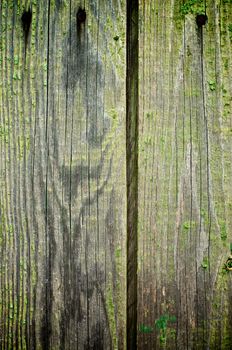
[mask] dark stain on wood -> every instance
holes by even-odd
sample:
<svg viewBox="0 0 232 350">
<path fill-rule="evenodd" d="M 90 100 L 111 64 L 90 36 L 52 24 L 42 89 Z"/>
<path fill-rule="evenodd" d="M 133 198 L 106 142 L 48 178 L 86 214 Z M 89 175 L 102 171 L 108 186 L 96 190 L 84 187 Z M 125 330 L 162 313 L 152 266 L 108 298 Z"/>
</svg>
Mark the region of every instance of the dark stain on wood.
<svg viewBox="0 0 232 350">
<path fill-rule="evenodd" d="M 25 40 L 25 45 L 27 45 L 28 38 L 31 25 L 32 19 L 32 11 L 30 7 L 29 9 L 24 11 L 21 18 L 24 34 Z"/>
<path fill-rule="evenodd" d="M 85 22 L 86 18 L 86 13 L 85 9 L 79 8 L 77 12 L 77 17 L 76 15 L 77 19 L 77 23 L 80 24 Z"/>
<path fill-rule="evenodd" d="M 208 20 L 208 18 L 206 14 L 198 14 L 196 17 L 196 22 L 198 26 L 198 27 L 202 27 L 202 26 L 206 25 L 206 24 Z"/>
<path fill-rule="evenodd" d="M 81 30 L 82 25 L 85 23 L 86 19 L 86 11 L 85 9 L 80 7 L 77 12 L 76 17 L 77 31 L 77 33 L 78 35 Z"/>
<path fill-rule="evenodd" d="M 127 176 L 127 349 L 132 350 L 137 349 L 137 270 L 138 230 L 138 98 L 138 71 L 139 67 L 138 58 L 138 24 L 139 20 L 138 15 L 138 8 L 139 4 L 138 0 L 127 1 L 127 52 L 126 85 L 126 142 Z"/>
</svg>

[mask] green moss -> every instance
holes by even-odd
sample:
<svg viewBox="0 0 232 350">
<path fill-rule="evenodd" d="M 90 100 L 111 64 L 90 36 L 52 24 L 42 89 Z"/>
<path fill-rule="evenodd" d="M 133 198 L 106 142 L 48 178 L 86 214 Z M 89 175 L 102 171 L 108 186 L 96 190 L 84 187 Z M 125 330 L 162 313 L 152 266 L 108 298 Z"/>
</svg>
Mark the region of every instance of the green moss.
<svg viewBox="0 0 232 350">
<path fill-rule="evenodd" d="M 147 334 L 152 333 L 154 331 L 153 327 L 144 325 L 145 324 L 141 324 L 139 327 L 139 332 Z"/>
<path fill-rule="evenodd" d="M 205 269 L 206 269 L 210 266 L 209 265 L 208 257 L 203 257 L 203 262 L 202 260 L 201 267 Z"/>
<path fill-rule="evenodd" d="M 21 80 L 21 76 L 19 72 L 14 72 L 13 76 L 13 80 Z"/>
<path fill-rule="evenodd" d="M 117 343 L 117 336 L 115 314 L 115 308 L 113 298 L 113 292 L 111 283 L 109 283 L 106 294 L 106 304 L 107 312 L 109 323 L 110 330 L 113 346 L 113 347 L 115 350 L 118 348 Z"/>
<path fill-rule="evenodd" d="M 216 82 L 217 81 L 212 80 L 208 81 L 209 88 L 211 91 L 215 91 L 216 89 Z"/>
<path fill-rule="evenodd" d="M 161 314 L 160 318 L 155 321 L 155 325 L 156 327 L 160 332 L 160 344 L 164 346 L 166 345 L 167 337 L 167 333 L 168 323 L 172 323 L 176 322 L 176 317 L 174 316 L 170 316 L 166 314 L 162 315 Z M 176 331 L 174 330 L 173 330 L 174 332 Z M 173 332 L 172 333 L 173 335 Z"/>
<path fill-rule="evenodd" d="M 225 241 L 227 238 L 227 231 L 226 222 L 224 220 L 220 220 L 219 223 L 220 228 L 220 232 L 221 240 Z"/>
<path fill-rule="evenodd" d="M 120 259 L 121 257 L 121 247 L 117 247 L 115 251 L 115 256 L 116 260 Z"/>
<path fill-rule="evenodd" d="M 195 226 L 196 223 L 193 221 L 187 221 L 183 223 L 183 229 L 186 230 L 186 231 Z"/>
<path fill-rule="evenodd" d="M 30 137 L 25 137 L 22 135 L 18 137 L 19 151 L 19 160 L 22 160 L 24 156 L 24 152 L 25 152 L 30 150 Z"/>
<path fill-rule="evenodd" d="M 113 66 L 116 71 L 118 76 L 124 79 L 125 75 L 125 69 L 124 71 L 125 65 L 125 22 L 124 13 L 121 13 L 115 20 L 109 15 L 104 20 L 103 25 L 104 23 L 104 32 L 107 37 L 112 37 L 112 33 L 118 33 L 113 36 L 113 40 L 107 40 L 107 45 L 110 55 L 110 60 L 107 54 L 105 57 L 106 61 L 105 63 L 108 67 Z M 92 19 L 92 24 L 96 24 L 95 15 Z M 94 32 L 94 29 L 91 29 L 91 32 Z"/>
<path fill-rule="evenodd" d="M 193 14 L 204 14 L 205 12 L 205 5 L 203 0 L 188 0 L 182 5 L 180 10 L 182 15 L 184 15 L 184 16 L 190 13 Z"/>
<path fill-rule="evenodd" d="M 111 110 L 110 109 L 108 113 L 110 117 L 114 120 L 116 120 L 118 117 L 118 113 L 113 107 Z"/>
<path fill-rule="evenodd" d="M 19 64 L 19 59 L 18 55 L 15 55 L 14 58 L 14 64 L 17 65 Z"/>
<path fill-rule="evenodd" d="M 0 248 L 3 244 L 4 240 L 3 227 L 2 222 L 0 225 Z"/>
<path fill-rule="evenodd" d="M 10 131 L 7 125 L 1 125 L 0 123 L 0 139 L 2 139 L 6 142 L 4 143 L 8 143 L 9 135 Z"/>
<path fill-rule="evenodd" d="M 201 217 L 205 219 L 207 218 L 207 212 L 203 207 L 201 210 Z"/>
</svg>

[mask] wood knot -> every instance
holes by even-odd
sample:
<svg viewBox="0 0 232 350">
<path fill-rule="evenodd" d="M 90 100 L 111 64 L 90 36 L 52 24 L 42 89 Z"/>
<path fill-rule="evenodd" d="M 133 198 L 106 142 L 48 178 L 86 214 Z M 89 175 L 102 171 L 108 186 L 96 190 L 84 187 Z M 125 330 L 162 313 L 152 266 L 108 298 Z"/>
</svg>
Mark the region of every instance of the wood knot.
<svg viewBox="0 0 232 350">
<path fill-rule="evenodd" d="M 207 23 L 208 18 L 206 14 L 198 14 L 196 17 L 196 22 L 199 28 L 200 27 L 201 27 Z"/>
<path fill-rule="evenodd" d="M 80 24 L 84 23 L 86 19 L 86 13 L 85 9 L 79 8 L 77 12 L 76 19 L 77 17 L 77 25 L 81 26 L 80 25 Z"/>
</svg>

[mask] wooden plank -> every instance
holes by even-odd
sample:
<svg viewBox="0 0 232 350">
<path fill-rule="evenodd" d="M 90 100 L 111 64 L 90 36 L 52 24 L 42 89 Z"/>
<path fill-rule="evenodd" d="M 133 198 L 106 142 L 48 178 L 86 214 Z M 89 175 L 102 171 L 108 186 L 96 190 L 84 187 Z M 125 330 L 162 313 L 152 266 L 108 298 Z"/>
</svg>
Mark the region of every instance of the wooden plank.
<svg viewBox="0 0 232 350">
<path fill-rule="evenodd" d="M 232 6 L 231 1 L 208 0 L 207 7 L 208 24 L 199 28 L 196 23 L 196 16 L 198 12 L 205 13 L 204 1 L 168 1 L 150 0 L 140 2 L 140 78 L 139 181 L 139 203 L 138 282 L 138 349 L 230 349 L 232 340 L 232 320 L 230 311 L 232 279 L 231 272 L 226 271 L 223 267 L 230 253 L 232 208 L 231 173 L 231 125 L 232 121 L 231 106 L 232 80 L 231 41 Z"/>
<path fill-rule="evenodd" d="M 0 89 L 0 255 L 1 262 L 0 289 L 0 349 L 125 349 L 126 319 L 126 173 L 125 54 L 125 1 L 23 0 L 2 0 L 0 6 L 0 28 L 1 34 L 0 57 L 1 76 Z"/>
</svg>

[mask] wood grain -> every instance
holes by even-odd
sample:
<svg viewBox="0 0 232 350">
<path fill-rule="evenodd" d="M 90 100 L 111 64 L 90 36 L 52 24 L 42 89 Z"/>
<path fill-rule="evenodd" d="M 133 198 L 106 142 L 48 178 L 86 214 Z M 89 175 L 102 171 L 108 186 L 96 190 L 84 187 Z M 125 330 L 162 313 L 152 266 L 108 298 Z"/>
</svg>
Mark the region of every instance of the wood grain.
<svg viewBox="0 0 232 350">
<path fill-rule="evenodd" d="M 222 1 L 210 0 L 206 2 L 208 21 L 205 26 L 198 27 L 196 23 L 196 14 L 205 11 L 203 1 L 167 1 L 151 0 L 140 2 L 140 55 L 139 72 L 140 76 L 139 157 L 139 195 L 138 290 L 138 349 L 230 349 L 232 338 L 232 321 L 230 309 L 232 280 L 231 273 L 222 268 L 230 253 L 232 207 L 231 174 L 231 95 L 232 91 L 231 80 L 232 71 L 231 45 L 232 1 Z"/>
<path fill-rule="evenodd" d="M 0 255 L 1 262 L 0 281 L 0 349 L 124 349 L 126 345 L 126 141 L 125 55 L 126 13 L 125 1 L 24 0 L 2 0 L 0 4 L 0 67 L 1 71 L 0 96 Z M 32 13 L 31 23 L 24 27 L 21 19 L 26 10 Z M 86 12 L 86 20 L 80 21 L 76 15 L 80 8 Z"/>
<path fill-rule="evenodd" d="M 224 268 L 230 253 L 232 222 L 232 142 L 232 99 L 232 0 L 148 0 L 133 1 L 115 0 L 2 0 L 0 4 L 0 286 L 0 349 L 126 349 L 230 349 L 232 341 L 232 317 L 230 311 L 232 283 L 231 273 Z M 206 12 L 209 21 L 203 26 L 197 26 L 196 16 Z"/>
</svg>

